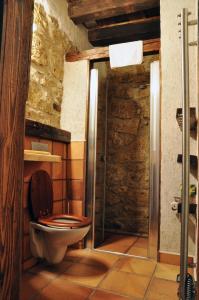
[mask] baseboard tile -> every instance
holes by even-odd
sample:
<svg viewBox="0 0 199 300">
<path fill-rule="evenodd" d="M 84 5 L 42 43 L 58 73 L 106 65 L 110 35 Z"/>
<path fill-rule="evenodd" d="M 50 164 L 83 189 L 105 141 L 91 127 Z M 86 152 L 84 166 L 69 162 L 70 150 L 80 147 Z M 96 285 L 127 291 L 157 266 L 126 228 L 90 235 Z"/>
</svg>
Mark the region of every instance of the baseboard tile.
<svg viewBox="0 0 199 300">
<path fill-rule="evenodd" d="M 168 264 L 175 265 L 179 266 L 180 264 L 180 255 L 178 254 L 166 252 L 159 252 L 159 256 L 158 260 L 159 262 Z M 193 257 L 189 257 L 188 260 L 189 263 L 193 263 Z"/>
</svg>

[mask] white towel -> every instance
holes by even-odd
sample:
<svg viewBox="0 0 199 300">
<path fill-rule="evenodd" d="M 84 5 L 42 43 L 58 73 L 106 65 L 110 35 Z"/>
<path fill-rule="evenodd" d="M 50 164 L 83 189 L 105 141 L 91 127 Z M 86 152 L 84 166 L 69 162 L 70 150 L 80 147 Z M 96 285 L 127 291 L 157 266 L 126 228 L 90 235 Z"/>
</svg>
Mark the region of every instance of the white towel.
<svg viewBox="0 0 199 300">
<path fill-rule="evenodd" d="M 111 68 L 115 68 L 133 65 L 141 64 L 143 60 L 143 41 L 136 41 L 134 42 L 124 43 L 112 45 L 109 46 L 109 50 L 110 64 Z"/>
</svg>

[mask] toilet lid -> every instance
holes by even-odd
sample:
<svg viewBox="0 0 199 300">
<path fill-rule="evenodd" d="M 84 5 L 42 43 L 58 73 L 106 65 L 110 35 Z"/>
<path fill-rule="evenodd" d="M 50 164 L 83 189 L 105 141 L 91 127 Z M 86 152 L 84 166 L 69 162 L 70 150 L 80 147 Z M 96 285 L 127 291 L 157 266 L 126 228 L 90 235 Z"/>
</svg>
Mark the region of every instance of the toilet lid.
<svg viewBox="0 0 199 300">
<path fill-rule="evenodd" d="M 38 218 L 44 217 L 52 215 L 53 207 L 53 191 L 52 182 L 51 178 L 47 172 L 43 170 L 39 170 L 34 173 L 33 174 L 31 178 L 30 187 L 30 198 L 29 196 L 30 204 L 30 208 L 32 216 L 34 220 L 38 220 Z"/>
</svg>

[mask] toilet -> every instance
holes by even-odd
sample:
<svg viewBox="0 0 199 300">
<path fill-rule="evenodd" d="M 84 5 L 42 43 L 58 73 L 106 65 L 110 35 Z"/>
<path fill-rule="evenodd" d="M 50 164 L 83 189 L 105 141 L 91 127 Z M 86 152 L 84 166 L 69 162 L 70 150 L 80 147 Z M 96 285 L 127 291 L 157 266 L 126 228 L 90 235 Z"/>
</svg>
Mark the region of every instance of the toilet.
<svg viewBox="0 0 199 300">
<path fill-rule="evenodd" d="M 45 259 L 51 264 L 56 264 L 62 261 L 66 253 L 67 247 L 83 239 L 88 232 L 91 226 L 91 219 L 87 217 L 63 214 L 57 215 L 53 215 L 53 191 L 52 180 L 48 173 L 42 169 L 32 174 L 29 192 L 29 211 L 31 216 L 30 229 L 30 243 L 31 251 L 34 257 Z"/>
</svg>

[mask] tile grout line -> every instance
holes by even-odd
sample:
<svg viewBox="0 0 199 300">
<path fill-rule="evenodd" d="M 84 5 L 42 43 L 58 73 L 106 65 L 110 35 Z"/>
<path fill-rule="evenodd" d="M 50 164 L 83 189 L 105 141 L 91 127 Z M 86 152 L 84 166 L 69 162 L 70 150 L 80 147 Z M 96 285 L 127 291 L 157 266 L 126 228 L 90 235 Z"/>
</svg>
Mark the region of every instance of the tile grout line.
<svg viewBox="0 0 199 300">
<path fill-rule="evenodd" d="M 129 253 L 128 252 L 136 243 L 139 239 L 139 237 L 137 237 L 135 241 L 129 246 L 125 252 L 125 253 Z"/>
<path fill-rule="evenodd" d="M 117 263 L 121 258 L 119 256 L 118 258 L 113 264 L 111 267 L 104 276 L 93 290 L 93 292 L 88 296 L 87 300 L 89 300 L 91 296 L 92 297 L 96 292 L 96 291 L 100 290 L 106 292 L 110 294 L 112 294 L 125 297 L 130 300 L 130 299 L 131 298 L 126 295 L 114 292 L 114 293 L 110 290 L 105 290 L 107 289 L 100 288 L 100 284 L 106 279 L 110 272 L 114 270 L 114 268 Z"/>
<path fill-rule="evenodd" d="M 93 286 L 85 285 L 77 282 L 71 281 L 73 280 L 68 280 L 68 282 L 70 282 L 77 286 L 80 286 L 89 288 L 93 290 L 90 295 L 85 299 L 90 299 L 90 297 L 92 297 L 97 290 L 100 290 L 117 295 L 119 295 L 127 298 L 129 300 L 128 295 L 116 293 L 109 290 L 103 289 L 100 288 L 101 283 L 105 280 L 112 270 L 117 270 L 115 267 L 119 260 L 121 260 L 125 257 L 122 257 L 118 256 L 116 260 L 112 265 L 109 270 L 105 273 L 103 277 L 97 285 L 96 287 L 91 287 Z M 50 280 L 49 281 L 45 286 L 40 289 L 38 293 L 37 293 L 31 297 L 31 300 L 35 300 L 40 296 L 42 291 L 50 284 L 55 280 L 65 273 L 65 271 L 59 271 L 59 272 L 55 277 Z M 77 263 L 79 263 L 83 265 L 87 265 L 92 266 L 92 265 L 87 263 L 81 262 L 81 258 L 77 261 L 68 261 L 66 260 L 65 262 L 69 263 L 68 267 L 66 268 L 70 268 L 73 265 Z M 151 282 L 155 273 L 157 267 L 157 263 L 153 273 L 151 277 L 151 279 L 147 287 L 144 297 L 145 297 L 147 293 Z M 31 275 L 38 275 L 38 273 L 31 272 L 31 269 L 26 272 L 27 273 Z M 128 272 L 121 271 L 119 272 L 126 273 L 130 273 Z"/>
<path fill-rule="evenodd" d="M 127 299 L 127 300 L 132 298 L 125 294 L 116 293 L 118 292 L 113 292 L 113 291 L 101 288 L 100 287 L 101 283 L 106 279 L 111 272 L 115 270 L 118 271 L 115 267 L 119 260 L 123 259 L 125 257 L 118 257 L 118 258 L 114 263 L 109 270 L 104 276 L 94 289 L 92 293 L 91 293 L 87 299 L 89 300 L 92 295 L 98 290 L 101 290 L 111 294 L 111 293 L 116 295 L 126 297 Z M 138 274 L 134 272 L 130 273 L 132 272 L 121 271 L 121 269 L 119 272 L 127 274 L 131 274 L 138 275 L 141 277 L 149 277 L 141 274 Z M 154 272 L 155 272 L 156 266 L 153 273 L 152 273 L 151 277 L 152 277 Z M 146 292 L 148 288 L 148 286 L 147 285 Z M 150 279 L 149 283 L 150 285 L 150 281 L 151 281 Z"/>
<path fill-rule="evenodd" d="M 141 300 L 139 297 L 139 299 L 134 297 L 135 296 L 129 296 L 125 294 L 121 294 L 118 292 L 113 291 L 101 288 L 95 288 L 94 292 L 99 291 L 100 291 L 110 294 L 120 296 L 126 298 L 128 300 L 132 299 L 130 298 L 133 297 L 135 298 L 135 300 Z"/>
<path fill-rule="evenodd" d="M 55 277 L 51 279 L 41 288 L 40 289 L 37 293 L 36 291 L 36 294 L 31 297 L 31 300 L 36 300 L 43 290 L 55 280 L 60 277 L 60 276 L 64 274 L 64 270 L 62 273 L 61 271 L 56 275 L 55 276 Z M 31 269 L 30 270 L 26 272 L 28 274 L 37 276 L 38 274 L 39 273 L 35 273 L 30 271 Z M 69 266 L 73 265 L 72 264 L 72 263 L 71 261 Z M 44 269 L 43 271 L 45 271 Z"/>
<path fill-rule="evenodd" d="M 120 258 L 118 256 L 118 258 L 113 264 L 104 276 L 100 281 L 96 287 L 97 289 L 99 287 L 101 283 L 105 280 L 106 277 L 107 279 L 108 274 L 112 271 L 114 267 L 117 263 Z"/>
<path fill-rule="evenodd" d="M 92 295 L 93 297 L 93 295 L 97 290 L 101 290 L 105 292 L 111 293 L 116 295 L 125 297 L 128 299 L 130 299 L 128 295 L 124 294 L 122 294 L 115 292 L 106 289 L 100 288 L 101 283 L 106 279 L 111 272 L 115 270 L 118 271 L 115 267 L 119 260 L 121 260 L 125 257 L 120 256 L 122 257 L 119 256 L 117 260 L 115 261 L 111 267 L 103 277 L 97 285 L 96 287 L 88 286 L 90 285 L 85 285 L 81 283 L 77 283 L 76 281 L 76 284 L 84 287 L 92 288 L 93 290 L 93 292 L 89 295 L 87 299 L 89 300 Z M 152 276 L 147 276 L 142 274 L 134 273 L 136 272 L 119 271 L 120 273 L 131 274 L 137 275 L 141 277 L 145 277 L 150 278 L 149 283 L 146 289 L 144 296 L 144 298 L 147 291 L 156 269 L 157 265 L 157 263 L 152 274 L 150 275 Z M 84 263 L 79 262 L 79 263 L 88 265 L 92 266 L 90 264 Z"/>
<path fill-rule="evenodd" d="M 148 293 L 151 286 L 152 282 L 154 278 L 155 273 L 157 268 L 157 261 L 156 263 L 156 267 L 155 265 L 154 271 L 151 276 L 151 278 L 147 287 L 145 293 L 143 300 L 146 300 L 146 297 Z"/>
</svg>

